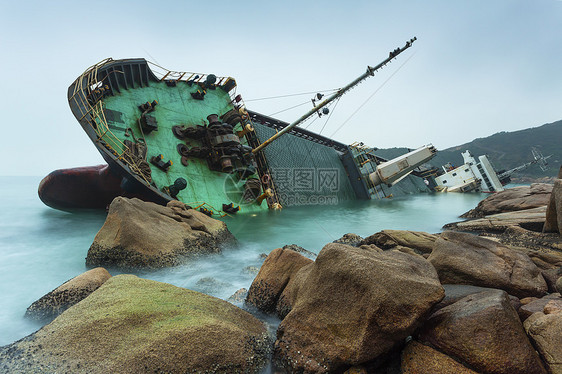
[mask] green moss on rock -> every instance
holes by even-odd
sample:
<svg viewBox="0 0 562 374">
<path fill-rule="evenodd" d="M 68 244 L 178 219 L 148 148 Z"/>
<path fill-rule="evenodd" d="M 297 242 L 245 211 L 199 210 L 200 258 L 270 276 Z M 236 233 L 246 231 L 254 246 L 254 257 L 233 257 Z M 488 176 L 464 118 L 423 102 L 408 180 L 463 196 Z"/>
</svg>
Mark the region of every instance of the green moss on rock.
<svg viewBox="0 0 562 374">
<path fill-rule="evenodd" d="M 20 366 L 30 368 L 48 367 L 63 372 L 161 372 L 203 372 L 218 373 L 257 372 L 265 363 L 270 345 L 265 326 L 250 314 L 223 300 L 178 287 L 129 275 L 120 275 L 110 279 L 101 287 L 81 302 L 66 311 L 51 323 L 31 336 L 0 350 L 0 360 L 8 369 L 17 371 Z"/>
</svg>

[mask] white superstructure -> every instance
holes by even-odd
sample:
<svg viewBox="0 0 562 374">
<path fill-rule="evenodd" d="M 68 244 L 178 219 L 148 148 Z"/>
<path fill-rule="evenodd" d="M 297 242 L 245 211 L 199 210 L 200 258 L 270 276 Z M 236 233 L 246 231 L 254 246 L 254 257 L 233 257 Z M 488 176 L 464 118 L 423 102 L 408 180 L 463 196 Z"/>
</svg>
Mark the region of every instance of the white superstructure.
<svg viewBox="0 0 562 374">
<path fill-rule="evenodd" d="M 504 191 L 504 189 L 496 173 L 486 155 L 479 156 L 477 161 L 468 150 L 462 153 L 464 163 L 462 166 L 455 168 L 449 164 L 443 166 L 444 174 L 434 179 L 437 185 L 436 189 L 445 192 L 467 192 L 471 191 L 494 192 Z"/>
</svg>

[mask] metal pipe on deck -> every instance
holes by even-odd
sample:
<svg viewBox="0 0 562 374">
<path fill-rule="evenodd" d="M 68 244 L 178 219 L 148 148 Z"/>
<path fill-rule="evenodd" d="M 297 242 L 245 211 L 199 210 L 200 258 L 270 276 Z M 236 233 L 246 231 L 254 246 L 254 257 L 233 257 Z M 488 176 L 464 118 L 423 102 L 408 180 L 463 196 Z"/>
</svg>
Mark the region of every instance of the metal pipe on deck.
<svg viewBox="0 0 562 374">
<path fill-rule="evenodd" d="M 313 108 L 299 118 L 252 150 L 254 154 L 258 152 L 275 140 L 284 134 L 288 132 L 294 127 L 303 122 L 311 116 L 330 103 L 344 94 L 356 85 L 368 77 L 373 76 L 375 72 L 410 47 L 417 38 L 415 37 L 406 42 L 404 47 L 395 49 L 389 53 L 389 57 L 374 67 L 367 66 L 367 71 L 350 83 L 336 92 Z"/>
</svg>

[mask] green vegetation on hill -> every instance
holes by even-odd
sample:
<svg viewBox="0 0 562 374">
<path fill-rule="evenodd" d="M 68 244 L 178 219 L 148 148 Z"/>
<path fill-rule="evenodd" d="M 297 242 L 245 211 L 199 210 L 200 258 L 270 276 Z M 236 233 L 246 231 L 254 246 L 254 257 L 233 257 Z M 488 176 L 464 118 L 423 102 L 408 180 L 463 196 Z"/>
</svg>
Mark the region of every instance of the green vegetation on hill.
<svg viewBox="0 0 562 374">
<path fill-rule="evenodd" d="M 533 160 L 531 151 L 533 146 L 545 156 L 552 155 L 548 160 L 547 171 L 542 171 L 538 165 L 532 165 L 523 171 L 515 173 L 513 177 L 524 177 L 531 178 L 552 177 L 557 175 L 562 163 L 562 120 L 556 122 L 523 130 L 511 132 L 500 132 L 485 138 L 478 138 L 468 143 L 442 150 L 430 161 L 431 165 L 439 167 L 449 162 L 457 166 L 463 163 L 461 152 L 468 150 L 476 157 L 486 154 L 497 171 L 511 169 Z M 396 157 L 407 152 L 407 148 L 380 149 L 376 154 L 386 158 Z"/>
</svg>

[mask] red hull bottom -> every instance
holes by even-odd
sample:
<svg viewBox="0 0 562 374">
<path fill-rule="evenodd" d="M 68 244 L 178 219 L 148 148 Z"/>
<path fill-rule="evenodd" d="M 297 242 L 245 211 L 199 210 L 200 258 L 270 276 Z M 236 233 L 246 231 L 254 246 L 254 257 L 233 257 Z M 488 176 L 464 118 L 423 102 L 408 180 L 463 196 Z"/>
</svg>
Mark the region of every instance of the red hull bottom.
<svg viewBox="0 0 562 374">
<path fill-rule="evenodd" d="M 98 165 L 94 166 L 55 170 L 46 176 L 39 184 L 38 193 L 42 202 L 53 208 L 61 210 L 88 209 L 105 209 L 116 196 L 130 196 L 121 187 L 121 177 L 112 173 L 108 165 Z"/>
</svg>

